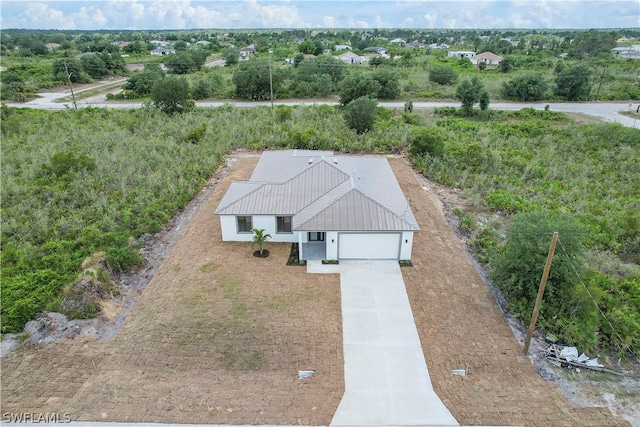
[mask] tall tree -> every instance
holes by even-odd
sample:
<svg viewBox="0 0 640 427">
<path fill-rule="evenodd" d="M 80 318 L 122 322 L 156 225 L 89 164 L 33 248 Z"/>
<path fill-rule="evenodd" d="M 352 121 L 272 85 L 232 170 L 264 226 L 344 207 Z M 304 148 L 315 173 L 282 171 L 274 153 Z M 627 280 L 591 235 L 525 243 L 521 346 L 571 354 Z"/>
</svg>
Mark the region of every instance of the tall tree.
<svg viewBox="0 0 640 427">
<path fill-rule="evenodd" d="M 511 81 L 503 82 L 501 92 L 503 97 L 514 100 L 524 102 L 539 101 L 543 99 L 548 86 L 542 74 L 534 72 L 529 72 L 515 76 Z"/>
<path fill-rule="evenodd" d="M 555 94 L 570 101 L 587 100 L 591 90 L 591 84 L 590 79 L 591 75 L 591 71 L 588 65 L 584 63 L 579 63 L 572 66 L 565 68 L 559 73 L 557 75 L 555 81 L 556 85 Z"/>
<path fill-rule="evenodd" d="M 381 88 L 380 83 L 367 75 L 362 75 L 354 73 L 343 80 L 341 84 L 340 93 L 340 104 L 344 106 L 348 104 L 355 99 L 366 96 L 376 99 Z"/>
<path fill-rule="evenodd" d="M 190 96 L 189 85 L 185 78 L 174 76 L 170 76 L 156 82 L 153 87 L 151 93 L 153 104 L 167 114 L 179 113 L 191 109 L 195 105 Z"/>
<path fill-rule="evenodd" d="M 488 92 L 484 87 L 484 85 L 476 75 L 470 80 L 465 80 L 457 86 L 456 96 L 462 103 L 461 108 L 465 115 L 472 115 L 474 104 L 478 103 L 482 111 L 488 109 L 489 101 L 490 101 Z"/>
<path fill-rule="evenodd" d="M 372 129 L 376 119 L 377 100 L 373 99 L 368 96 L 363 96 L 348 103 L 345 108 L 343 114 L 345 121 L 350 128 L 355 130 L 359 135 Z"/>
<path fill-rule="evenodd" d="M 232 66 L 238 64 L 239 60 L 240 50 L 237 48 L 233 47 L 230 47 L 223 49 L 221 53 L 222 57 L 225 61 L 225 66 Z"/>
<path fill-rule="evenodd" d="M 283 74 L 281 69 L 270 62 L 268 58 L 255 58 L 248 61 L 240 63 L 234 72 L 232 78 L 235 88 L 236 96 L 239 98 L 255 100 L 269 100 L 272 88 L 274 97 L 277 98 L 282 86 Z"/>
<path fill-rule="evenodd" d="M 541 315 L 550 318 L 557 314 L 571 302 L 572 287 L 576 283 L 577 277 L 574 268 L 583 268 L 585 251 L 584 240 L 586 235 L 582 226 L 573 218 L 566 216 L 553 216 L 540 212 L 532 212 L 515 215 L 507 232 L 506 246 L 491 260 L 492 279 L 505 294 L 510 305 L 515 308 L 514 313 L 521 318 L 528 318 L 533 308 L 539 284 L 553 232 L 559 232 L 561 245 L 563 252 L 554 257 L 545 292 Z"/>
</svg>

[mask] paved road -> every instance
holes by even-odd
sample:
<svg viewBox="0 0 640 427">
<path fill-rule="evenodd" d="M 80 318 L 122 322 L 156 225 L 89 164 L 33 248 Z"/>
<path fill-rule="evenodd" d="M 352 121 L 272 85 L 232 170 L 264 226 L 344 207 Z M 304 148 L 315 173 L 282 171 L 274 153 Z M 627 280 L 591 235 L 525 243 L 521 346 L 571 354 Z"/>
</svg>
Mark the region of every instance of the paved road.
<svg viewBox="0 0 640 427">
<path fill-rule="evenodd" d="M 640 121 L 621 114 L 630 110 L 628 102 L 623 101 L 617 102 L 586 102 L 564 103 L 531 103 L 499 102 L 491 103 L 490 108 L 500 110 L 517 110 L 527 107 L 543 110 L 547 104 L 552 111 L 583 114 L 609 122 L 616 122 L 629 127 L 640 128 Z M 6 102 L 8 106 L 51 110 L 62 110 L 74 107 L 71 102 L 61 102 L 57 100 L 70 97 L 70 92 L 59 92 L 57 93 L 41 93 L 41 98 L 24 103 L 14 103 Z M 133 109 L 142 107 L 142 102 L 122 102 L 106 101 L 105 95 L 100 95 L 78 101 L 78 107 L 85 107 L 89 106 L 113 109 Z M 270 101 L 254 102 L 240 102 L 204 101 L 195 103 L 198 107 L 209 108 L 214 108 L 230 104 L 236 107 L 246 108 L 271 105 Z M 460 102 L 413 102 L 414 109 L 425 109 L 448 106 L 459 107 Z M 275 102 L 276 105 L 318 105 L 323 104 L 336 105 L 337 102 L 329 101 L 284 100 Z M 380 102 L 380 105 L 389 108 L 404 108 L 404 102 Z M 633 110 L 638 107 L 634 105 Z"/>
</svg>

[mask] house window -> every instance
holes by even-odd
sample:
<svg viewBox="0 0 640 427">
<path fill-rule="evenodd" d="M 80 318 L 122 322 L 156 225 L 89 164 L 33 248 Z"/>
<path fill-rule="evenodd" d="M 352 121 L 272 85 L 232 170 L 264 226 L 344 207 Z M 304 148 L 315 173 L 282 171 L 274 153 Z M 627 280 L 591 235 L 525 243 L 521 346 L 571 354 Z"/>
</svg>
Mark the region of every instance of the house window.
<svg viewBox="0 0 640 427">
<path fill-rule="evenodd" d="M 277 227 L 277 233 L 291 233 L 292 231 L 292 217 L 290 216 L 278 216 L 276 217 Z"/>
<path fill-rule="evenodd" d="M 250 216 L 238 216 L 236 217 L 237 223 L 237 227 L 238 233 L 250 233 L 252 229 L 252 217 Z"/>
<path fill-rule="evenodd" d="M 308 235 L 308 240 L 309 242 L 320 241 L 324 241 L 325 239 L 325 233 L 323 232 L 309 232 Z"/>
</svg>

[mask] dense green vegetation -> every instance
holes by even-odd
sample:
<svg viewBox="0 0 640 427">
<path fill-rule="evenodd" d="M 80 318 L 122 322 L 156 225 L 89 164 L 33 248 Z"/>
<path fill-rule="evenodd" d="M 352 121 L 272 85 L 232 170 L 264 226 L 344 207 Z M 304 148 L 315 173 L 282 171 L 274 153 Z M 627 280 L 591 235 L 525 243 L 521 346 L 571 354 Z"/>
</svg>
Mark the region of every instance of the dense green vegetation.
<svg viewBox="0 0 640 427">
<path fill-rule="evenodd" d="M 438 183 L 458 188 L 470 202 L 457 211 L 472 246 L 507 297 L 513 314 L 527 321 L 530 315 L 532 286 L 537 287 L 543 265 L 522 268 L 521 257 L 510 256 L 523 246 L 536 262 L 546 254 L 551 231 L 555 231 L 554 218 L 571 221 L 559 230 L 567 255 L 559 249 L 557 257 L 569 256 L 581 277 L 554 276 L 539 325 L 586 349 L 602 346 L 623 352 L 628 348 L 640 351 L 640 140 L 638 130 L 611 124 L 577 125 L 560 113 L 527 109 L 515 112 L 479 111 L 469 117 L 454 108 L 439 109 L 434 116 L 377 108 L 376 121 L 368 132 L 356 133 L 341 118 L 341 107 L 318 106 L 239 109 L 228 106 L 167 115 L 155 108 L 126 111 L 91 109 L 45 112 L 2 107 L 2 332 L 19 331 L 25 323 L 43 309 L 66 310 L 65 295 L 84 272 L 86 259 L 104 259 L 104 269 L 96 271 L 98 276 L 123 271 L 143 262 L 137 250 L 141 235 L 156 232 L 197 193 L 230 150 L 241 148 L 250 150 L 296 148 L 326 149 L 344 152 L 410 153 L 417 170 Z M 88 304 L 66 312 L 75 317 L 87 317 L 99 310 L 99 306 Z M 522 224 L 536 224 L 534 236 L 518 241 L 509 237 L 529 233 Z M 511 268 L 528 273 L 524 281 L 505 274 Z M 586 290 L 592 295 L 619 335 L 600 315 Z"/>
<path fill-rule="evenodd" d="M 323 31 L 291 30 L 222 31 L 85 32 L 6 30 L 0 34 L 0 51 L 6 71 L 2 72 L 2 99 L 21 101 L 34 97 L 39 89 L 73 83 L 81 83 L 116 75 L 135 76 L 140 71 L 128 71 L 127 65 L 164 64 L 170 74 L 185 75 L 192 87 L 191 96 L 195 99 L 215 98 L 268 99 L 271 85 L 276 99 L 321 97 L 341 93 L 343 79 L 350 76 L 354 80 L 373 79 L 382 85 L 381 93 L 369 92 L 369 96 L 385 99 L 402 98 L 455 99 L 457 81 L 477 76 L 482 81 L 490 98 L 568 100 L 627 100 L 640 98 L 640 60 L 621 58 L 611 53 L 623 36 L 638 38 L 640 31 L 636 29 L 574 31 L 568 30 L 525 31 L 499 30 L 376 30 L 370 31 L 343 30 Z M 489 51 L 505 58 L 500 65 L 472 64 L 467 58 L 449 57 L 448 51 L 469 50 L 479 53 Z M 366 58 L 362 65 L 346 65 L 336 57 L 346 50 L 336 50 L 336 45 L 349 46 L 353 52 Z M 150 90 L 128 82 L 123 98 L 148 97 Z M 205 62 L 224 59 L 227 65 L 222 70 L 203 66 Z M 166 55 L 151 55 L 151 51 L 161 45 L 176 52 Z M 388 50 L 383 56 L 367 48 L 383 47 Z M 406 39 L 406 44 L 394 44 L 389 41 L 398 37 Z M 49 50 L 44 43 L 57 45 Z M 251 47 L 246 53 L 240 49 Z M 528 88 L 532 81 L 536 88 Z"/>
</svg>

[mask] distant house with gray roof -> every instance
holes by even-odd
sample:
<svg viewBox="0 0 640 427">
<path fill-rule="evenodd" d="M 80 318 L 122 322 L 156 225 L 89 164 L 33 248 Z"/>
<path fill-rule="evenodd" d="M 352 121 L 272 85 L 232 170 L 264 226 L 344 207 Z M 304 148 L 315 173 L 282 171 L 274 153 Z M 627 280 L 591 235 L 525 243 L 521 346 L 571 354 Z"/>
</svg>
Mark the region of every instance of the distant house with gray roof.
<svg viewBox="0 0 640 427">
<path fill-rule="evenodd" d="M 504 58 L 491 52 L 485 52 L 475 55 L 470 58 L 472 64 L 476 65 L 483 61 L 487 65 L 498 66 Z"/>
<path fill-rule="evenodd" d="M 166 55 L 175 54 L 177 50 L 170 48 L 162 48 L 158 47 L 150 51 L 150 54 L 156 56 L 162 56 Z"/>
<path fill-rule="evenodd" d="M 419 230 L 419 226 L 386 158 L 382 157 L 337 155 L 330 151 L 286 150 L 284 151 L 264 151 L 249 181 L 233 182 L 214 213 L 219 216 L 223 241 L 253 241 L 252 229 L 263 229 L 272 236 L 270 242 L 298 242 L 300 259 L 411 259 L 413 233 Z"/>
<path fill-rule="evenodd" d="M 350 51 L 347 51 L 335 57 L 346 64 L 362 64 L 362 57 Z"/>
</svg>

